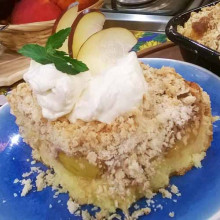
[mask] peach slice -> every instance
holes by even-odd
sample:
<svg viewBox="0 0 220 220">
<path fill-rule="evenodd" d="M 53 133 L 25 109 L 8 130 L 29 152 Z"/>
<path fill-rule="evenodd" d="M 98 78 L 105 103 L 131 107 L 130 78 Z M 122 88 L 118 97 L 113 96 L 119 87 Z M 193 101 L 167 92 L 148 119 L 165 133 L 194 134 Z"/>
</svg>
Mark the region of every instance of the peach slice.
<svg viewBox="0 0 220 220">
<path fill-rule="evenodd" d="M 127 54 L 137 42 L 137 40 L 131 32 L 127 29 L 118 27 L 113 27 L 115 28 L 110 28 L 102 30 L 91 36 L 81 47 L 77 56 L 77 59 L 85 63 L 92 72 L 92 73 L 97 74 L 106 69 L 112 65 L 120 58 Z"/>
<path fill-rule="evenodd" d="M 68 46 L 69 50 L 69 54 L 73 57 L 76 58 L 80 49 L 83 44 L 90 36 L 103 29 L 103 27 L 105 20 L 105 16 L 100 11 L 96 10 L 85 10 L 79 14 L 73 23 L 71 28 L 71 32 L 69 38 Z"/>
<path fill-rule="evenodd" d="M 55 33 L 61 30 L 66 28 L 71 27 L 72 24 L 76 18 L 78 14 L 78 2 L 76 2 L 72 4 L 56 19 L 56 20 L 53 27 L 52 33 Z M 63 51 L 67 53 L 68 53 L 68 38 L 64 43 L 63 45 L 59 50 Z"/>
</svg>

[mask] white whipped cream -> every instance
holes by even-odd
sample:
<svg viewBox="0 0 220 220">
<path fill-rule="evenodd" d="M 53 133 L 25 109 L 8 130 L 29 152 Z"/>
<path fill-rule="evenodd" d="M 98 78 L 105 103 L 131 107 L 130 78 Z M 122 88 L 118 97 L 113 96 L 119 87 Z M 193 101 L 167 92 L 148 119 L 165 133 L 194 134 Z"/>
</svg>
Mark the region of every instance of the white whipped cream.
<svg viewBox="0 0 220 220">
<path fill-rule="evenodd" d="M 87 122 L 95 120 L 110 124 L 116 118 L 124 113 L 134 110 L 139 106 L 144 94 L 147 90 L 147 84 L 144 78 L 143 73 L 136 55 L 134 52 L 130 52 L 130 53 L 117 61 L 111 68 L 96 75 L 91 74 L 89 71 L 72 76 L 58 71 L 53 64 L 42 65 L 32 61 L 29 71 L 24 76 L 24 80 L 29 83 L 37 98 L 38 103 L 41 107 L 43 116 L 44 117 L 50 120 L 55 120 L 61 116 L 69 114 L 68 118 L 71 123 L 75 123 L 76 119 L 80 119 Z"/>
<path fill-rule="evenodd" d="M 29 83 L 33 91 L 36 96 L 38 103 L 42 109 L 42 113 L 43 117 L 50 120 L 54 120 L 69 113 L 73 110 L 75 104 L 79 98 L 82 94 L 85 88 L 87 88 L 89 82 L 91 78 L 90 72 L 86 72 L 75 75 L 71 75 L 65 74 L 61 72 L 55 68 L 54 64 L 41 65 L 41 64 L 34 62 L 36 61 L 31 61 L 30 67 L 27 73 L 24 74 L 24 80 Z"/>
<path fill-rule="evenodd" d="M 76 103 L 74 111 L 70 114 L 69 118 L 70 122 L 74 122 L 76 118 L 85 121 L 91 121 L 95 120 L 100 121 L 106 123 L 110 123 L 117 117 L 129 111 L 131 111 L 138 107 L 140 103 L 147 88 L 147 85 L 143 75 L 142 69 L 135 53 L 132 52 L 117 61 L 116 64 L 107 70 L 95 76 L 90 82 L 90 84 L 77 103 Z"/>
</svg>

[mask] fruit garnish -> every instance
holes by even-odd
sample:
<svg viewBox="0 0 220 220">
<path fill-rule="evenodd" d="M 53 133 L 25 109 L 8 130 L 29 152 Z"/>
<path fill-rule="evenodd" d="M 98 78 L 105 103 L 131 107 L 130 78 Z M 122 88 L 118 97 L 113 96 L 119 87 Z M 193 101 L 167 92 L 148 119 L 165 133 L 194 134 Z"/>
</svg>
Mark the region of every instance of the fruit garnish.
<svg viewBox="0 0 220 220">
<path fill-rule="evenodd" d="M 78 2 L 76 2 L 72 4 L 64 11 L 62 13 L 56 20 L 54 24 L 52 32 L 53 34 L 61 30 L 66 28 L 71 27 L 71 26 L 76 18 L 78 14 Z M 58 49 L 62 51 L 68 53 L 68 37 L 63 44 L 61 48 Z"/>
<path fill-rule="evenodd" d="M 79 14 L 75 20 L 74 21 L 71 27 L 71 32 L 69 36 L 69 53 L 72 57 L 76 58 L 80 49 L 85 42 L 89 39 L 89 37 L 98 32 L 102 30 L 104 25 L 105 19 L 106 19 L 103 13 L 102 13 L 98 10 L 85 10 Z"/>
<path fill-rule="evenodd" d="M 56 68 L 60 71 L 71 75 L 75 75 L 81 72 L 87 71 L 88 67 L 82 62 L 72 58 L 65 52 L 57 50 L 61 47 L 69 35 L 71 30 L 71 28 L 66 28 L 50 36 L 48 39 L 45 47 L 35 44 L 28 44 L 23 46 L 18 52 L 27 57 L 31 58 L 37 62 L 44 65 L 47 64 L 54 64 Z"/>
<path fill-rule="evenodd" d="M 117 60 L 128 54 L 137 42 L 137 40 L 132 33 L 128 30 L 124 28 L 116 27 L 105 29 L 98 32 L 89 37 L 81 47 L 78 53 L 76 58 L 81 61 L 84 62 L 93 73 L 97 74 L 107 69 L 116 63 Z"/>
</svg>

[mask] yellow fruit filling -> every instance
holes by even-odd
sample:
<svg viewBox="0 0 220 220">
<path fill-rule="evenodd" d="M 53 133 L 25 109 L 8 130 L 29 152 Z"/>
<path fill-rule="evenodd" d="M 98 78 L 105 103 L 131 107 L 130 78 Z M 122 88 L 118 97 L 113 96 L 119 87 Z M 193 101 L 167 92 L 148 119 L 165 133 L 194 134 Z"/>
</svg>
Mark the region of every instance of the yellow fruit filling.
<svg viewBox="0 0 220 220">
<path fill-rule="evenodd" d="M 87 178 L 91 178 L 95 179 L 100 177 L 102 172 L 101 171 L 99 168 L 94 165 L 90 164 L 85 158 L 81 158 L 71 157 L 67 156 L 65 153 L 61 152 L 58 155 L 58 159 L 61 164 L 70 172 L 74 175 L 77 176 Z"/>
</svg>

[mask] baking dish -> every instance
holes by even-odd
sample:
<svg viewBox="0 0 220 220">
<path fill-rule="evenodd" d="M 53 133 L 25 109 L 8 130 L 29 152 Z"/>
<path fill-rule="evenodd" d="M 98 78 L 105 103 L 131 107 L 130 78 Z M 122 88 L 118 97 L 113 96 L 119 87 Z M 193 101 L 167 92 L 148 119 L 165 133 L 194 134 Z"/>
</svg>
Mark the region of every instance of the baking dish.
<svg viewBox="0 0 220 220">
<path fill-rule="evenodd" d="M 204 67 L 210 70 L 218 75 L 220 75 L 220 53 L 197 42 L 184 36 L 177 32 L 177 26 L 179 25 L 183 26 L 186 21 L 190 18 L 191 12 L 199 12 L 202 8 L 215 5 L 220 2 L 219 0 L 214 2 L 198 8 L 179 14 L 171 19 L 168 23 L 166 27 L 166 34 L 170 40 L 180 46 L 180 48 L 183 58 L 187 61 Z"/>
</svg>

